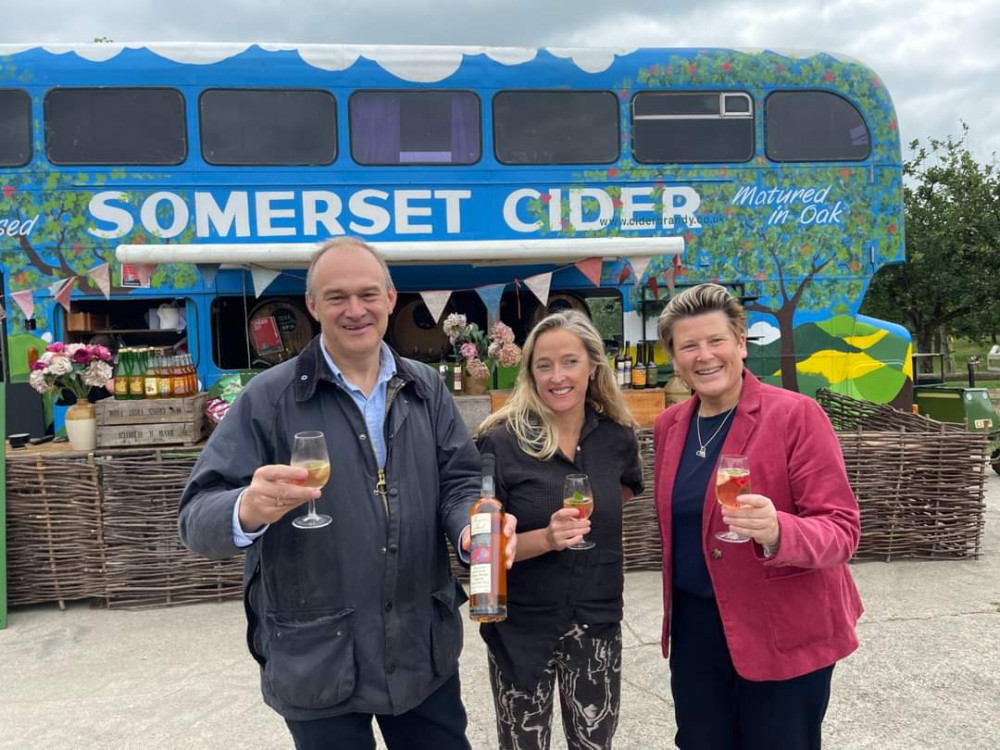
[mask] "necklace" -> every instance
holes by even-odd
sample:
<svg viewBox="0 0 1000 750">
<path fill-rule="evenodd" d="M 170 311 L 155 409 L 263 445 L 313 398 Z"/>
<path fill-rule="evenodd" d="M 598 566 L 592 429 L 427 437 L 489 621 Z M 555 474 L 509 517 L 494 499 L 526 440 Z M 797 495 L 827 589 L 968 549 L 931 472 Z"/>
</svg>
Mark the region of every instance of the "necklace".
<svg viewBox="0 0 1000 750">
<path fill-rule="evenodd" d="M 702 442 L 700 430 L 700 412 L 696 414 L 696 432 L 699 448 L 696 452 L 697 457 L 704 459 L 706 456 L 706 449 L 718 435 L 725 425 L 729 418 L 735 410 L 736 405 L 727 412 L 725 417 L 713 434 L 709 437 L 707 441 Z"/>
</svg>

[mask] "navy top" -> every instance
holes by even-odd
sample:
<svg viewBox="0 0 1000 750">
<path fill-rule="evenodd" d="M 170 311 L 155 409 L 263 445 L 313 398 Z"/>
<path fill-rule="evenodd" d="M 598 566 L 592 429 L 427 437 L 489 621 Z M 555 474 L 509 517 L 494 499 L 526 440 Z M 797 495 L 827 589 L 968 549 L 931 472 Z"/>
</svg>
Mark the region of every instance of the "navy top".
<svg viewBox="0 0 1000 750">
<path fill-rule="evenodd" d="M 707 491 L 714 478 L 715 470 L 724 442 L 735 416 L 726 411 L 717 415 L 700 419 L 701 436 L 704 441 L 720 430 L 706 447 L 706 456 L 702 459 L 695 454 L 699 447 L 696 429 L 697 413 L 691 420 L 675 480 L 671 502 L 672 518 L 672 551 L 673 587 L 700 598 L 713 599 L 714 593 L 703 551 L 702 516 Z M 726 423 L 719 429 L 724 419 Z"/>
</svg>

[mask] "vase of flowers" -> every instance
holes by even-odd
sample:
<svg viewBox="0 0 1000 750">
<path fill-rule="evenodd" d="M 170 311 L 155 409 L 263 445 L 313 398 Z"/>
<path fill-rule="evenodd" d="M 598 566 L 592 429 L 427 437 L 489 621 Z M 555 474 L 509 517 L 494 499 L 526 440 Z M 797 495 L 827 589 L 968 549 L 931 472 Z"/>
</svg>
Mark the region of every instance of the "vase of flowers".
<svg viewBox="0 0 1000 750">
<path fill-rule="evenodd" d="M 77 402 L 69 407 L 66 414 L 66 430 L 70 443 L 75 450 L 88 451 L 96 448 L 96 415 L 94 407 L 88 400 L 89 389 L 106 385 L 113 373 L 111 352 L 101 345 L 67 344 L 58 341 L 48 346 L 43 354 L 33 363 L 29 377 L 30 384 L 38 393 L 59 395 L 64 391 L 72 392 Z"/>
<path fill-rule="evenodd" d="M 466 316 L 454 313 L 446 317 L 443 328 L 465 373 L 464 393 L 480 395 L 484 394 L 491 384 L 498 366 L 511 367 L 519 364 L 522 356 L 521 349 L 514 342 L 514 334 L 510 327 L 498 320 L 491 328 L 488 335 L 480 329 L 476 323 L 468 323 Z"/>
</svg>

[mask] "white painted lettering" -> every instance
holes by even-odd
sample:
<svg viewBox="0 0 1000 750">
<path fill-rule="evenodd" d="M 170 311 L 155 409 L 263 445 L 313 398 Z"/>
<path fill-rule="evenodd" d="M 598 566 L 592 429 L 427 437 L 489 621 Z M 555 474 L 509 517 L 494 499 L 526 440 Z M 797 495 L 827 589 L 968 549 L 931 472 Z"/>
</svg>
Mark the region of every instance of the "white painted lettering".
<svg viewBox="0 0 1000 750">
<path fill-rule="evenodd" d="M 349 209 L 355 218 L 366 222 L 351 221 L 349 225 L 350 231 L 365 235 L 374 235 L 382 233 L 390 226 L 391 216 L 388 210 L 383 206 L 372 203 L 367 199 L 387 200 L 389 196 L 387 192 L 371 189 L 357 191 L 351 195 L 349 202 Z"/>
<path fill-rule="evenodd" d="M 255 204 L 257 231 L 257 235 L 261 237 L 294 236 L 296 230 L 294 226 L 273 226 L 272 222 L 276 220 L 294 218 L 295 214 L 294 208 L 281 208 L 273 206 L 272 203 L 283 201 L 290 201 L 294 199 L 294 193 L 290 191 L 264 191 L 255 193 Z"/>
<path fill-rule="evenodd" d="M 170 239 L 182 233 L 188 224 L 189 216 L 189 210 L 186 203 L 176 194 L 170 192 L 160 191 L 152 194 L 143 202 L 140 213 L 140 219 L 144 228 L 153 235 L 165 239 Z M 159 210 L 161 203 L 167 203 L 171 208 L 170 222 L 166 227 L 160 224 Z"/>
<path fill-rule="evenodd" d="M 249 237 L 251 233 L 249 219 L 248 194 L 244 191 L 234 191 L 229 194 L 223 207 L 220 207 L 213 196 L 206 192 L 195 192 L 194 197 L 195 202 L 196 232 L 199 237 L 211 237 L 213 229 L 219 238 L 229 237 L 235 226 L 235 237 Z"/>
<path fill-rule="evenodd" d="M 338 219 L 342 210 L 342 202 L 340 196 L 330 191 L 317 190 L 319 191 L 302 191 L 303 234 L 307 236 L 315 236 L 319 234 L 318 230 L 319 224 L 322 224 L 328 234 L 334 236 L 346 234 Z M 325 206 L 324 210 L 320 210 L 320 205 Z"/>
<path fill-rule="evenodd" d="M 541 195 L 538 191 L 530 188 L 523 188 L 514 191 L 508 195 L 504 202 L 503 211 L 504 220 L 511 229 L 518 232 L 529 233 L 538 231 L 542 225 L 540 219 L 530 223 L 521 220 L 518 214 L 518 205 L 523 199 L 539 200 Z"/>
<path fill-rule="evenodd" d="M 88 232 L 93 236 L 104 239 L 113 239 L 120 238 L 126 235 L 133 229 L 134 220 L 130 212 L 118 206 L 112 204 L 112 202 L 127 202 L 127 194 L 122 191 L 106 191 L 95 194 L 91 199 L 88 206 L 89 213 L 95 220 L 112 225 L 113 229 L 102 229 L 94 226 L 88 227 Z"/>
</svg>

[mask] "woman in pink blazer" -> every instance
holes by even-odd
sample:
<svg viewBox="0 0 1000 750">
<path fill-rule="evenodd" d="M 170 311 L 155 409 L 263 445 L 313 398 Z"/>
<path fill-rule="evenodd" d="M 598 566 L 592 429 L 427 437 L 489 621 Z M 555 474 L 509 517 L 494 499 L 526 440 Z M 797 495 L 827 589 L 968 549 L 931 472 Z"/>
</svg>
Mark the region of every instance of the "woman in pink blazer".
<svg viewBox="0 0 1000 750">
<path fill-rule="evenodd" d="M 696 396 L 661 413 L 655 425 L 655 492 L 663 550 L 664 615 L 662 649 L 669 658 L 678 732 L 674 741 L 684 750 L 807 750 L 819 747 L 834 663 L 857 649 L 856 623 L 863 608 L 847 564 L 859 542 L 859 512 L 835 434 L 821 407 L 805 396 L 763 384 L 742 366 L 747 354 L 744 307 L 720 285 L 703 283 L 672 298 L 659 318 L 659 335 L 679 374 L 692 387 Z M 715 500 L 716 466 L 721 455 L 740 454 L 748 458 L 752 493 L 739 496 L 740 509 L 725 509 Z M 732 543 L 716 538 L 728 528 L 749 539 L 746 543 Z"/>
</svg>

